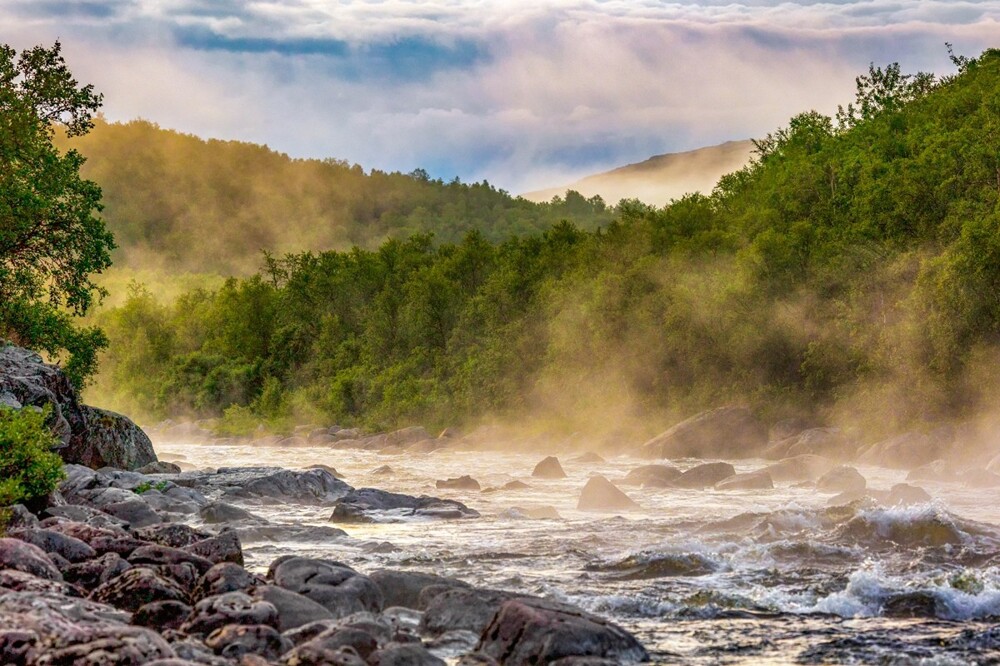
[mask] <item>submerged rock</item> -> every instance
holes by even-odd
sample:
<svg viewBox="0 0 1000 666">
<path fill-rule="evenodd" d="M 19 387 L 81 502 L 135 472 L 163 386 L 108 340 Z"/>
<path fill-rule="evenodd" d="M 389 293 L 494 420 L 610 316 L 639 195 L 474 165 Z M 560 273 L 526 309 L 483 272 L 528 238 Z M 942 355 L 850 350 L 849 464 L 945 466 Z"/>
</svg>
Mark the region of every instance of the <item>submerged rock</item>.
<svg viewBox="0 0 1000 666">
<path fill-rule="evenodd" d="M 654 487 L 670 487 L 673 481 L 682 474 L 681 470 L 673 466 L 658 464 L 639 466 L 631 470 L 624 478 L 621 482 L 626 485 L 638 485 Z"/>
<path fill-rule="evenodd" d="M 791 483 L 809 481 L 814 481 L 828 471 L 836 466 L 835 462 L 822 456 L 810 454 L 804 454 L 783 459 L 764 468 L 775 482 Z"/>
<path fill-rule="evenodd" d="M 581 492 L 577 507 L 578 510 L 597 511 L 614 511 L 636 509 L 640 506 L 606 478 L 599 475 L 590 478 Z"/>
<path fill-rule="evenodd" d="M 548 456 L 538 463 L 533 470 L 531 477 L 551 479 L 557 479 L 566 478 L 566 474 L 563 469 L 558 459 L 554 456 Z"/>
<path fill-rule="evenodd" d="M 457 501 L 424 496 L 417 497 L 370 488 L 362 488 L 345 495 L 336 502 L 331 518 L 332 522 L 351 523 L 388 522 L 410 518 L 464 519 L 481 517 L 478 512 Z"/>
<path fill-rule="evenodd" d="M 460 477 L 443 480 L 436 480 L 436 487 L 439 489 L 479 490 L 482 488 L 477 480 L 468 475 L 465 475 Z"/>
<path fill-rule="evenodd" d="M 866 479 L 860 474 L 856 468 L 848 466 L 839 466 L 827 472 L 816 481 L 816 488 L 822 492 L 831 492 L 835 493 L 852 492 L 859 492 L 864 490 L 867 485 Z"/>
<path fill-rule="evenodd" d="M 733 475 L 715 484 L 715 490 L 752 490 L 771 489 L 774 487 L 772 478 L 766 470 L 760 470 L 753 472 Z"/>
<path fill-rule="evenodd" d="M 642 447 L 642 451 L 650 458 L 720 457 L 733 458 L 756 457 L 767 442 L 767 433 L 765 428 L 748 409 L 740 407 L 722 407 L 698 414 L 675 425 L 663 433 L 647 441 Z"/>
<path fill-rule="evenodd" d="M 682 488 L 704 488 L 712 486 L 735 475 L 735 469 L 731 464 L 722 462 L 712 462 L 698 465 L 684 472 L 671 483 L 675 486 Z"/>
</svg>

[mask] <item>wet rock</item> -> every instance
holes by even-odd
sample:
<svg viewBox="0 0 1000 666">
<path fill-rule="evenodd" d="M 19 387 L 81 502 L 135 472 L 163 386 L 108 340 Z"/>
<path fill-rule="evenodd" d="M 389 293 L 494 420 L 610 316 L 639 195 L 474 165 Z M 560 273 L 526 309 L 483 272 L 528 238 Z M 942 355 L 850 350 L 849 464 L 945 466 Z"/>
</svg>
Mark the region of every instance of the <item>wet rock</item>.
<svg viewBox="0 0 1000 666">
<path fill-rule="evenodd" d="M 351 627 L 334 626 L 326 630 L 314 638 L 298 646 L 295 650 L 295 654 L 285 658 L 284 663 L 325 664 L 322 659 L 341 652 L 343 648 L 349 648 L 363 660 L 368 660 L 371 654 L 377 650 L 378 643 L 375 637 L 367 631 Z"/>
<path fill-rule="evenodd" d="M 107 666 L 144 666 L 154 660 L 176 657 L 175 653 L 168 643 L 157 633 L 149 629 L 133 626 L 96 627 L 77 635 L 70 645 L 45 650 L 44 655 L 38 661 L 38 665 Z"/>
<path fill-rule="evenodd" d="M 263 519 L 246 510 L 231 504 L 224 502 L 212 502 L 202 507 L 199 511 L 199 516 L 206 524 L 230 523 L 244 521 L 263 521 Z"/>
<path fill-rule="evenodd" d="M 909 432 L 877 443 L 862 451 L 858 458 L 859 462 L 897 469 L 911 469 L 925 465 L 941 457 L 947 453 L 948 443 L 946 439 L 917 432 Z"/>
<path fill-rule="evenodd" d="M 717 483 L 714 489 L 723 491 L 736 490 L 753 490 L 772 489 L 774 486 L 773 481 L 769 473 L 763 469 L 758 471 L 735 475 Z"/>
<path fill-rule="evenodd" d="M 923 591 L 913 591 L 892 595 L 883 602 L 881 610 L 884 617 L 899 618 L 936 618 L 937 602 L 933 594 Z"/>
<path fill-rule="evenodd" d="M 187 603 L 188 594 L 174 581 L 158 574 L 154 570 L 144 567 L 133 567 L 120 575 L 99 586 L 91 592 L 89 598 L 94 601 L 107 604 L 123 610 L 134 612 L 144 605 L 158 601 L 175 601 Z"/>
<path fill-rule="evenodd" d="M 40 578 L 56 581 L 62 581 L 63 577 L 50 558 L 41 548 L 21 540 L 10 538 L 0 538 L 0 569 L 10 569 L 27 573 Z"/>
<path fill-rule="evenodd" d="M 115 553 L 123 557 L 127 558 L 138 548 L 148 545 L 148 543 L 131 537 L 103 536 L 97 536 L 89 543 L 95 550 L 99 554 Z"/>
<path fill-rule="evenodd" d="M 860 474 L 856 468 L 848 466 L 839 466 L 829 471 L 819 478 L 816 483 L 816 488 L 822 492 L 831 492 L 835 493 L 863 491 L 866 487 L 867 483 L 863 475 Z"/>
<path fill-rule="evenodd" d="M 132 624 L 146 627 L 162 632 L 169 629 L 178 630 L 193 610 L 190 606 L 180 601 L 171 600 L 153 602 L 139 607 L 132 616 Z"/>
<path fill-rule="evenodd" d="M 582 490 L 577 506 L 577 510 L 596 511 L 614 511 L 636 509 L 639 505 L 630 498 L 607 479 L 599 474 L 590 478 Z"/>
<path fill-rule="evenodd" d="M 376 651 L 369 657 L 368 662 L 371 666 L 445 666 L 445 662 L 434 656 L 422 645 L 409 643 L 399 644 L 394 643 Z"/>
<path fill-rule="evenodd" d="M 764 458 L 777 460 L 809 454 L 838 459 L 852 458 L 858 447 L 838 428 L 812 428 L 801 432 L 797 435 L 769 445 L 761 454 Z"/>
<path fill-rule="evenodd" d="M 210 533 L 199 530 L 182 523 L 168 523 L 136 529 L 133 534 L 139 539 L 163 546 L 174 548 L 182 548 L 212 536 Z"/>
<path fill-rule="evenodd" d="M 271 603 L 253 598 L 243 592 L 229 592 L 223 594 L 203 599 L 196 603 L 192 612 L 181 628 L 184 633 L 208 635 L 217 629 L 233 624 L 242 625 L 265 625 L 276 627 L 278 622 L 278 611 Z"/>
<path fill-rule="evenodd" d="M 327 542 L 331 542 L 347 535 L 344 530 L 330 526 L 322 526 L 299 524 L 264 524 L 242 525 L 235 529 L 242 542 L 263 541 L 293 543 L 299 542 L 308 543 L 314 543 L 319 540 Z"/>
<path fill-rule="evenodd" d="M 393 469 L 388 465 L 383 465 L 375 469 L 370 472 L 371 475 L 391 475 L 395 473 Z"/>
<path fill-rule="evenodd" d="M 480 483 L 468 475 L 436 481 L 436 487 L 440 489 L 477 490 L 481 489 Z"/>
<path fill-rule="evenodd" d="M 954 469 L 944 460 L 938 459 L 910 471 L 907 475 L 906 480 L 911 481 L 955 482 L 960 480 Z"/>
<path fill-rule="evenodd" d="M 678 468 L 667 465 L 653 464 L 638 467 L 631 470 L 624 478 L 621 482 L 626 485 L 639 485 L 655 487 L 670 487 L 675 479 L 679 477 L 682 473 Z"/>
<path fill-rule="evenodd" d="M 214 500 L 230 498 L 267 504 L 291 503 L 311 505 L 323 505 L 331 503 L 351 490 L 351 486 L 336 478 L 325 469 L 290 470 L 277 467 L 223 467 L 214 472 L 186 472 L 170 478 L 176 484 L 195 489 Z"/>
<path fill-rule="evenodd" d="M 685 471 L 672 482 L 675 487 L 700 489 L 712 486 L 735 475 L 735 469 L 731 464 L 722 462 L 700 464 Z"/>
<path fill-rule="evenodd" d="M 33 544 L 47 553 L 55 553 L 72 563 L 78 563 L 96 557 L 97 552 L 85 542 L 74 537 L 52 530 L 33 528 L 19 528 L 7 530 L 7 536 Z"/>
<path fill-rule="evenodd" d="M 228 562 L 243 566 L 244 560 L 242 546 L 237 532 L 227 529 L 218 534 L 196 542 L 184 547 L 184 551 L 206 559 L 214 563 Z"/>
<path fill-rule="evenodd" d="M 274 585 L 260 585 L 254 589 L 252 594 L 253 598 L 268 602 L 276 608 L 278 614 L 276 627 L 283 633 L 322 620 L 334 620 L 334 615 L 327 608 L 309 598 L 295 592 Z"/>
<path fill-rule="evenodd" d="M 421 593 L 428 586 L 437 585 L 442 586 L 468 588 L 468 584 L 458 579 L 425 573 L 385 569 L 372 571 L 369 576 L 382 592 L 385 607 L 404 607 L 414 609 L 423 609 L 419 602 Z"/>
<path fill-rule="evenodd" d="M 557 479 L 566 478 L 566 474 L 563 469 L 558 459 L 554 456 L 548 456 L 538 463 L 533 470 L 531 477 L 551 479 Z"/>
<path fill-rule="evenodd" d="M 932 498 L 925 490 L 919 487 L 904 483 L 893 485 L 885 501 L 886 505 L 911 504 L 916 504 L 930 502 Z"/>
<path fill-rule="evenodd" d="M 85 562 L 71 565 L 62 571 L 66 581 L 76 584 L 89 591 L 117 577 L 133 566 L 116 553 L 108 553 Z"/>
<path fill-rule="evenodd" d="M 205 558 L 177 548 L 151 544 L 142 546 L 134 550 L 128 557 L 128 561 L 134 565 L 166 565 L 186 563 L 191 564 L 197 571 L 199 576 L 204 574 L 213 566 L 213 562 Z"/>
<path fill-rule="evenodd" d="M 264 582 L 258 575 L 249 573 L 240 565 L 229 562 L 223 562 L 214 565 L 203 575 L 199 578 L 192 592 L 192 599 L 197 602 L 205 598 L 231 592 L 241 591 L 245 592 Z"/>
<path fill-rule="evenodd" d="M 587 452 L 582 454 L 571 460 L 571 462 L 578 463 L 598 464 L 607 462 L 604 458 L 598 454 L 593 452 Z"/>
<path fill-rule="evenodd" d="M 714 457 L 738 458 L 755 457 L 767 443 L 767 433 L 764 427 L 749 410 L 739 407 L 722 407 L 701 413 L 675 425 L 663 433 L 646 442 L 642 448 L 647 457 L 655 458 Z"/>
<path fill-rule="evenodd" d="M 306 558 L 292 557 L 282 561 L 273 567 L 273 580 L 276 585 L 300 594 L 318 603 L 326 608 L 337 618 L 346 616 L 359 611 L 380 611 L 383 606 L 383 597 L 381 591 L 373 580 L 340 563 Z"/>
<path fill-rule="evenodd" d="M 350 493 L 337 501 L 331 518 L 332 522 L 357 523 L 388 521 L 415 517 L 422 518 L 457 519 L 478 518 L 480 514 L 461 503 L 454 500 L 447 500 L 426 496 L 415 497 L 371 488 L 361 488 Z"/>
<path fill-rule="evenodd" d="M 506 491 L 527 489 L 531 487 L 530 485 L 519 480 L 513 480 L 501 486 L 501 489 Z"/>
<path fill-rule="evenodd" d="M 632 635 L 614 624 L 567 605 L 539 599 L 522 599 L 507 600 L 484 631 L 477 649 L 505 664 L 513 666 L 554 662 L 561 658 L 577 656 L 594 656 L 622 662 L 648 661 L 648 653 Z"/>
<path fill-rule="evenodd" d="M 124 501 L 111 503 L 101 506 L 101 510 L 126 522 L 133 528 L 139 528 L 164 522 L 162 518 L 146 503 L 140 499 L 129 499 Z"/>
<path fill-rule="evenodd" d="M 475 588 L 460 588 L 449 587 L 436 594 L 427 604 L 419 626 L 420 633 L 432 636 L 438 636 L 448 631 L 463 630 L 481 633 L 489 623 L 504 602 L 518 596 L 508 592 Z"/>
<path fill-rule="evenodd" d="M 231 659 L 237 659 L 245 655 L 257 655 L 268 661 L 273 661 L 292 648 L 292 644 L 279 633 L 274 627 L 266 625 L 228 625 L 214 631 L 205 641 L 206 645 L 218 655 Z"/>
<path fill-rule="evenodd" d="M 767 473 L 772 477 L 773 481 L 783 483 L 792 483 L 816 480 L 825 473 L 836 466 L 836 463 L 825 457 L 811 454 L 805 454 L 783 459 L 764 468 Z"/>
<path fill-rule="evenodd" d="M 345 478 L 344 475 L 339 472 L 333 467 L 323 464 L 314 464 L 309 466 L 305 469 L 319 469 L 325 471 L 337 479 L 341 479 Z M 319 442 L 321 444 L 325 442 Z"/>
<path fill-rule="evenodd" d="M 171 462 L 161 461 L 156 461 L 142 466 L 134 470 L 142 474 L 178 474 L 182 471 L 180 466 Z"/>
</svg>

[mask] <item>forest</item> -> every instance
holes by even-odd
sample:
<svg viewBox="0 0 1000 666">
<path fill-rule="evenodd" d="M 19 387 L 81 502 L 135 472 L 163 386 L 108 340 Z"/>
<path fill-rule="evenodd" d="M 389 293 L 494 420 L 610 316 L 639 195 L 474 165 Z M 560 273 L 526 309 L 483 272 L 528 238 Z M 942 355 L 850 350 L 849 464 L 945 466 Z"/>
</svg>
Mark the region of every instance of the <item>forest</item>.
<svg viewBox="0 0 1000 666">
<path fill-rule="evenodd" d="M 548 426 L 614 437 L 654 431 L 674 418 L 724 403 L 746 404 L 768 418 L 796 416 L 862 428 L 874 434 L 967 417 L 995 401 L 1000 349 L 1000 50 L 972 58 L 952 56 L 958 72 L 950 76 L 904 75 L 896 64 L 859 75 L 857 99 L 832 117 L 806 111 L 760 141 L 752 164 L 723 178 L 710 195 L 692 194 L 659 209 L 626 199 L 614 207 L 570 197 L 536 209 L 489 186 L 434 182 L 420 175 L 371 174 L 338 163 L 294 162 L 260 148 L 154 132 L 146 123 L 101 127 L 88 136 L 91 176 L 104 187 L 109 222 L 125 255 L 163 245 L 173 266 L 235 272 L 258 245 L 272 251 L 254 256 L 258 269 L 164 300 L 154 286 L 133 282 L 123 302 L 91 316 L 111 341 L 89 390 L 110 406 L 154 419 L 171 416 L 218 417 L 222 432 L 246 433 L 260 424 L 277 431 L 297 422 L 326 422 L 384 428 L 402 424 L 465 425 L 488 419 L 543 420 Z M 310 247 L 290 252 L 266 231 L 274 220 L 307 237 Z M 230 252 L 216 266 L 202 240 L 211 228 Z M 211 164 L 247 164 L 238 178 Z M 208 215 L 225 216 L 226 225 L 208 227 Z M 315 223 L 318 218 L 346 220 L 335 225 Z M 112 162 L 122 180 L 108 180 Z"/>
</svg>

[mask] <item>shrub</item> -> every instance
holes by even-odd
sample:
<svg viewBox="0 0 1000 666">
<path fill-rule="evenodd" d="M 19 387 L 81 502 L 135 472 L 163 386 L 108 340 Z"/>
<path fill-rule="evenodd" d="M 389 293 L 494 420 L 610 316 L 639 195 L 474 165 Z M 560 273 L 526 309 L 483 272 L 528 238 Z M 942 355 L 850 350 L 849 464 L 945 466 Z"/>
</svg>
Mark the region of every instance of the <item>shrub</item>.
<svg viewBox="0 0 1000 666">
<path fill-rule="evenodd" d="M 0 407 L 0 507 L 18 503 L 28 502 L 45 496 L 52 492 L 64 476 L 61 458 L 50 449 L 57 443 L 55 438 L 45 424 L 46 413 L 35 411 L 29 408 L 18 410 Z"/>
</svg>

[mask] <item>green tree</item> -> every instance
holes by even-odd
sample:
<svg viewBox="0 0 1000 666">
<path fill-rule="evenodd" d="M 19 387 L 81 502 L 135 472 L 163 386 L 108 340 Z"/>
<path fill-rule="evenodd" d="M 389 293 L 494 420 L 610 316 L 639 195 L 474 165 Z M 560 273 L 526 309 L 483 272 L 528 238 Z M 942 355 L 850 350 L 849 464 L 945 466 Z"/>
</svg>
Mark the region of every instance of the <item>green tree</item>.
<svg viewBox="0 0 1000 666">
<path fill-rule="evenodd" d="M 81 178 L 79 171 L 85 159 L 73 149 L 61 154 L 52 143 L 58 128 L 71 137 L 85 134 L 92 126 L 92 117 L 103 100 L 90 85 L 80 86 L 65 65 L 59 41 L 50 48 L 39 46 L 17 54 L 13 48 L 0 44 L 0 335 L 55 356 L 69 352 L 68 372 L 78 386 L 95 367 L 97 350 L 107 342 L 97 329 L 75 330 L 70 315 L 84 315 L 101 292 L 90 277 L 109 266 L 114 240 L 96 213 L 101 209 L 101 190 L 95 183 Z"/>
</svg>

